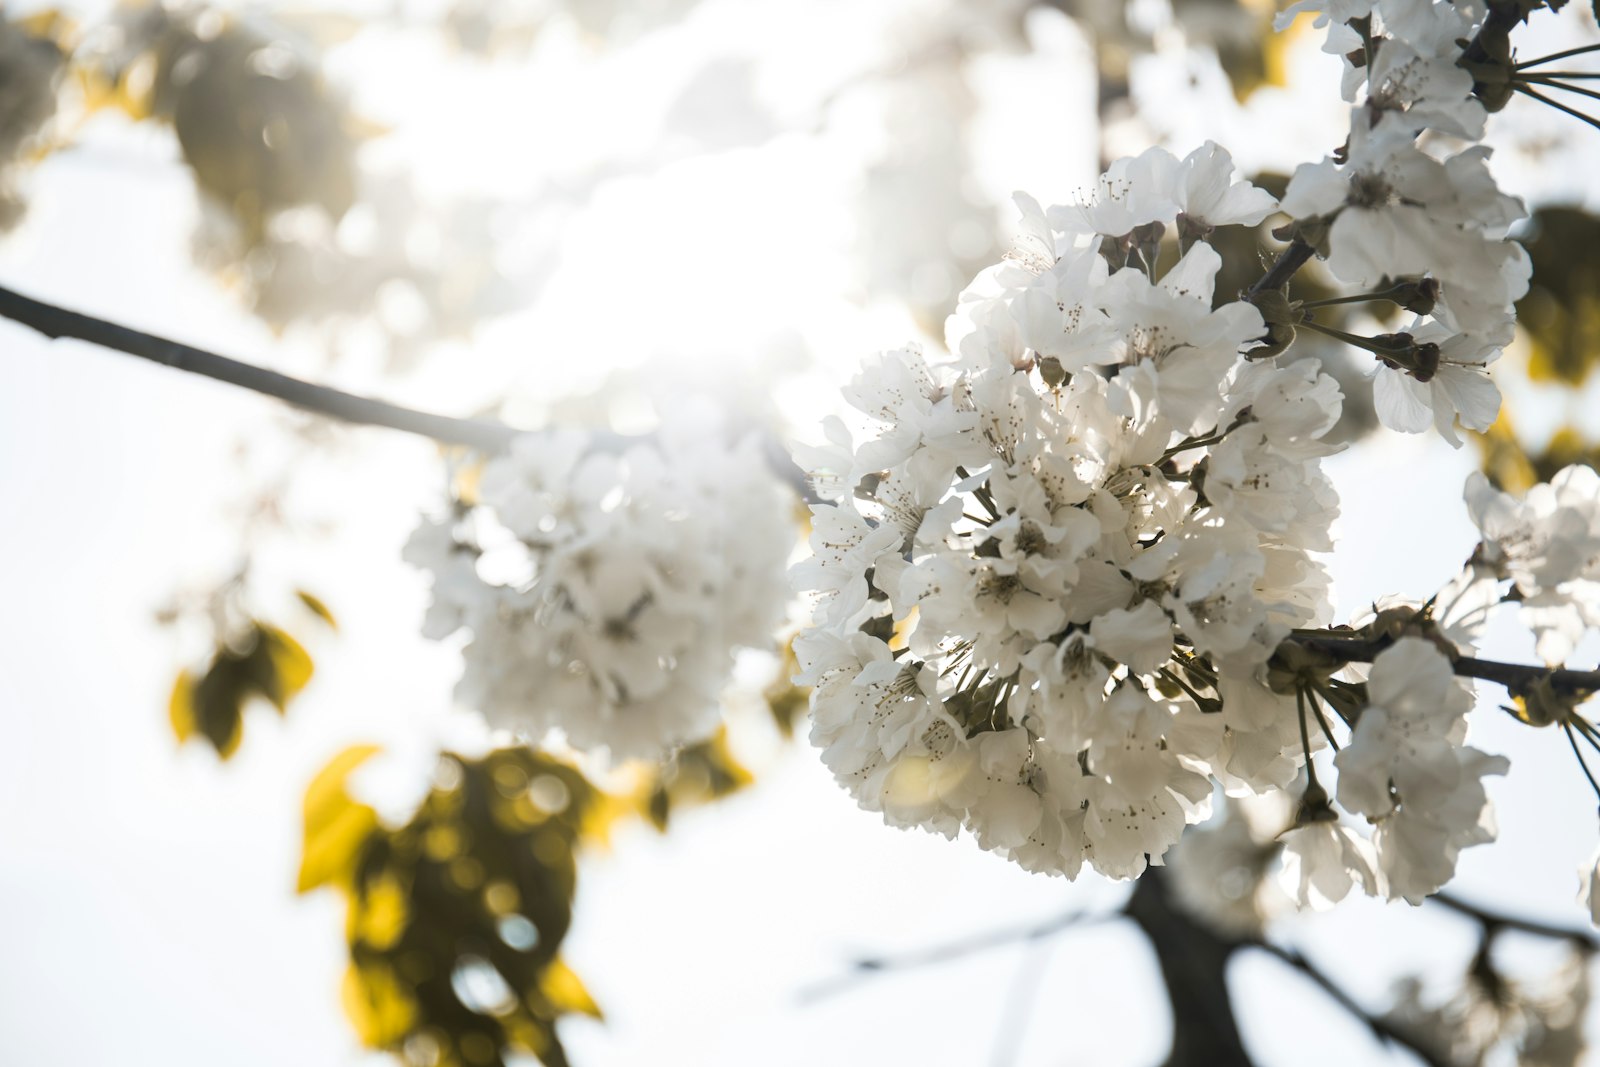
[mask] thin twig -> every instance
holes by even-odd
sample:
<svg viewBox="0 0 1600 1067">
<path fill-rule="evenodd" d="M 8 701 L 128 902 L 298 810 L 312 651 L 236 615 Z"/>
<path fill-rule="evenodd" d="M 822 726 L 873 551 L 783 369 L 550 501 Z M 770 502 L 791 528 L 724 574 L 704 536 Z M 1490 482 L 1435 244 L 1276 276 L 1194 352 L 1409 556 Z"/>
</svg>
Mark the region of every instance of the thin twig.
<svg viewBox="0 0 1600 1067">
<path fill-rule="evenodd" d="M 1017 966 L 1005 995 L 991 1053 L 991 1067 L 1010 1067 L 1015 1063 L 1037 1005 L 1040 980 L 1055 943 L 1048 940 L 1038 940 L 1028 944 Z"/>
<path fill-rule="evenodd" d="M 904 955 L 863 957 L 854 961 L 847 973 L 803 989 L 797 997 L 802 1004 L 813 1003 L 833 996 L 865 980 L 883 973 L 932 966 L 984 952 L 1011 944 L 1037 942 L 1069 928 L 1087 926 L 1119 919 L 1119 914 L 1088 914 L 1074 910 L 1031 925 L 994 930 L 943 944 L 908 952 Z"/>
<path fill-rule="evenodd" d="M 1425 899 L 1473 919 L 1487 930 L 1503 929 L 1515 931 L 1549 939 L 1566 941 L 1590 952 L 1600 951 L 1600 939 L 1592 932 L 1549 924 L 1496 912 L 1445 893 L 1437 893 Z"/>
<path fill-rule="evenodd" d="M 75 339 L 273 397 L 303 410 L 348 423 L 381 427 L 425 437 L 446 444 L 463 445 L 488 453 L 504 452 L 522 432 L 500 422 L 437 415 L 311 383 L 179 342 L 35 300 L 0 285 L 0 317 L 28 327 L 50 339 Z M 761 446 L 770 469 L 808 503 L 817 504 L 824 502 L 805 474 L 771 434 L 761 434 Z M 599 435 L 606 447 L 622 447 L 629 438 Z"/>
<path fill-rule="evenodd" d="M 202 349 L 54 306 L 0 286 L 0 317 L 15 321 L 52 339 L 71 338 L 268 395 L 307 411 L 354 424 L 384 427 L 489 452 L 504 451 L 519 432 L 501 423 L 449 417 L 417 411 L 377 399 L 350 394 L 222 356 Z"/>
</svg>

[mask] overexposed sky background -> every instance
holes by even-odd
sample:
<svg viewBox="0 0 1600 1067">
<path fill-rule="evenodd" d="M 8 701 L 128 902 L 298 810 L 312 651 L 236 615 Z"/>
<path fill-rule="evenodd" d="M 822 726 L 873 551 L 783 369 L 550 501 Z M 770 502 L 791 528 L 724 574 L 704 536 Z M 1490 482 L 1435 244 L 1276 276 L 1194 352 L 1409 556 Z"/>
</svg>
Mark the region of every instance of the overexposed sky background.
<svg viewBox="0 0 1600 1067">
<path fill-rule="evenodd" d="M 0 321 L 0 478 L 7 607 L 0 620 L 0 1065 L 345 1065 L 388 1062 L 360 1051 L 338 1005 L 344 921 L 333 893 L 294 896 L 303 787 L 343 745 L 377 741 L 405 758 L 475 734 L 471 720 L 449 712 L 455 655 L 416 636 L 427 592 L 398 549 L 443 482 L 433 447 L 378 430 L 346 431 L 310 459 L 294 460 L 273 402 L 75 343 L 55 344 Z M 897 152 L 938 153 L 937 136 L 917 133 L 918 101 L 947 99 L 949 70 L 883 78 L 956 4 L 705 0 L 679 25 L 604 51 L 556 24 L 525 61 L 468 66 L 417 30 L 378 30 L 334 52 L 329 65 L 361 113 L 394 129 L 368 152 L 440 198 L 469 192 L 514 203 L 533 243 L 504 251 L 506 269 L 542 279 L 530 302 L 402 377 L 366 351 L 331 366 L 308 333 L 274 337 L 191 259 L 199 208 L 170 130 L 101 115 L 30 175 L 31 217 L 0 243 L 0 285 L 259 363 L 444 411 L 467 411 L 511 390 L 528 418 L 628 367 L 640 381 L 730 381 L 736 394 L 773 402 L 804 436 L 862 355 L 915 338 L 920 324 L 862 278 L 896 268 L 896 247 L 861 248 L 862 204 L 892 205 L 920 185 Z M 758 788 L 678 820 L 667 837 L 633 827 L 584 864 L 568 957 L 610 1015 L 605 1026 L 575 1019 L 563 1027 L 575 1065 L 991 1063 L 1014 1031 L 1014 1064 L 1154 1064 L 1165 1054 L 1167 1011 L 1148 948 L 1125 926 L 1110 925 L 875 980 L 806 1006 L 801 991 L 843 973 L 851 957 L 924 947 L 1082 907 L 1114 909 L 1127 890 L 1090 875 L 1073 885 L 1027 874 L 963 842 L 889 830 L 853 805 L 803 743 L 781 750 L 755 738 Z M 322 594 L 343 624 L 336 636 L 309 631 L 319 674 L 285 720 L 253 710 L 241 754 L 224 767 L 202 746 L 175 747 L 164 709 L 173 674 L 200 651 L 152 622 L 176 588 L 207 589 L 231 566 L 252 487 L 293 461 L 293 531 L 258 546 L 263 574 Z M 1033 50 L 995 46 L 968 62 L 972 199 L 1003 203 L 1013 188 L 1059 203 L 1093 179 L 1097 151 L 1092 72 L 1080 34 L 1064 17 L 1038 11 L 1026 24 Z M 1342 619 L 1382 593 L 1429 596 L 1474 542 L 1459 492 L 1474 457 L 1437 441 L 1382 433 L 1328 463 L 1344 502 L 1341 549 L 1332 562 Z M 1511 777 L 1492 783 L 1502 840 L 1465 853 L 1455 891 L 1517 913 L 1578 925 L 1575 869 L 1595 848 L 1594 800 L 1559 736 L 1511 724 L 1487 688 L 1474 743 L 1512 757 Z M 1141 66 L 1134 90 L 1160 124 L 1143 130 L 1181 153 L 1213 136 L 1247 168 L 1285 168 L 1321 155 L 1344 136 L 1335 65 L 1302 39 L 1293 86 L 1237 107 L 1214 69 L 1176 51 Z M 1356 900 L 1327 915 L 1290 919 L 1282 931 L 1373 1006 L 1404 971 L 1446 977 L 1472 953 L 1472 930 L 1448 914 Z M 1388 1063 L 1364 1033 L 1277 964 L 1250 960 L 1233 976 L 1247 1038 L 1262 1064 Z M 1491 126 L 1502 184 L 1520 196 L 1595 201 L 1596 133 L 1569 122 L 1558 128 L 1573 144 L 1536 160 L 1508 148 L 1537 143 L 1552 128 L 1544 113 L 1515 109 Z M 1573 41 L 1587 16 L 1575 5 L 1543 29 L 1544 43 Z M 1530 660 L 1532 646 L 1507 626 L 1491 635 L 1489 653 Z M 1512 400 L 1541 416 L 1556 402 L 1524 390 Z"/>
</svg>

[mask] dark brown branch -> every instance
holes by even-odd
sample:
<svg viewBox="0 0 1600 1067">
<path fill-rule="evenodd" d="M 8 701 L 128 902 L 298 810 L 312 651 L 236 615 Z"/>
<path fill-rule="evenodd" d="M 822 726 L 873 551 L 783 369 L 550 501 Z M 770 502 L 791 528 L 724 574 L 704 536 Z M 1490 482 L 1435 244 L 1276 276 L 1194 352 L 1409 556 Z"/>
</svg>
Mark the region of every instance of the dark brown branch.
<svg viewBox="0 0 1600 1067">
<path fill-rule="evenodd" d="M 55 306 L 0 286 L 0 318 L 10 319 L 52 339 L 75 339 L 270 396 L 316 414 L 354 424 L 381 427 L 423 436 L 445 444 L 464 445 L 488 453 L 504 452 L 521 431 L 497 422 L 437 415 L 311 383 L 184 344 Z M 763 435 L 762 446 L 770 469 L 805 501 L 814 504 L 822 502 L 804 473 L 770 435 Z M 601 441 L 601 447 L 622 447 L 629 439 L 614 435 Z"/>
<path fill-rule="evenodd" d="M 1426 1067 L 1456 1067 L 1392 1020 L 1368 1012 L 1340 986 L 1297 951 L 1256 939 L 1237 939 L 1218 933 L 1188 917 L 1171 901 L 1164 869 L 1151 867 L 1141 878 L 1125 910 L 1150 937 L 1166 982 L 1174 1018 L 1174 1042 L 1166 1067 L 1246 1067 L 1251 1063 L 1240 1039 L 1227 989 L 1226 966 L 1239 949 L 1255 949 L 1273 956 L 1310 978 L 1331 999 L 1360 1023 L 1380 1042 L 1410 1050 Z"/>
<path fill-rule="evenodd" d="M 1525 692 L 1530 686 L 1545 680 L 1560 692 L 1575 694 L 1600 691 L 1600 672 L 1517 664 L 1460 656 L 1453 661 L 1455 674 L 1500 684 L 1513 694 Z M 1285 642 L 1350 662 L 1370 663 L 1394 642 L 1388 635 L 1367 636 L 1359 633 L 1344 634 L 1321 631 L 1302 631 L 1296 633 Z"/>
<path fill-rule="evenodd" d="M 1165 1067 L 1254 1067 L 1239 1032 L 1227 982 L 1227 966 L 1239 942 L 1226 938 L 1190 917 L 1173 903 L 1163 868 L 1151 867 L 1140 877 L 1124 909 L 1147 936 L 1156 954 L 1168 995 L 1172 1015 L 1173 1037 Z"/>
<path fill-rule="evenodd" d="M 487 452 L 503 451 L 519 432 L 504 424 L 425 413 L 380 400 L 350 394 L 228 358 L 201 349 L 54 306 L 0 286 L 0 316 L 28 327 L 51 339 L 67 338 L 80 340 L 267 395 L 307 411 L 354 424 L 378 426 L 427 437 L 443 443 L 463 445 Z"/>
</svg>

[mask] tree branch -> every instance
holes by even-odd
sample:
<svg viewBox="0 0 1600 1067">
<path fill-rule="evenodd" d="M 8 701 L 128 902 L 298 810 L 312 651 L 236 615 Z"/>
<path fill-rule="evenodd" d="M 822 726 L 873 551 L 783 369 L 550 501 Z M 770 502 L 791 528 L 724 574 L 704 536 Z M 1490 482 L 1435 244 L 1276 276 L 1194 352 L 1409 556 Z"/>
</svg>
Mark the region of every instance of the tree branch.
<svg viewBox="0 0 1600 1067">
<path fill-rule="evenodd" d="M 1567 941 L 1589 952 L 1600 952 L 1600 938 L 1588 931 L 1563 927 L 1495 912 L 1444 893 L 1438 893 L 1426 899 L 1474 920 L 1487 931 L 1510 930 L 1550 939 Z"/>
<path fill-rule="evenodd" d="M 1193 919 L 1173 903 L 1164 868 L 1150 867 L 1139 878 L 1124 910 L 1145 933 L 1157 957 L 1171 1008 L 1173 1036 L 1165 1067 L 1254 1067 L 1239 1032 L 1227 981 L 1227 965 L 1240 943 Z"/>
<path fill-rule="evenodd" d="M 504 452 L 522 431 L 495 421 L 449 417 L 425 412 L 311 383 L 171 340 L 45 303 L 0 286 L 0 317 L 28 327 L 53 340 L 68 337 L 273 397 L 303 410 L 353 424 L 381 427 L 426 437 L 445 444 L 463 445 L 488 453 Z M 822 502 L 804 473 L 770 434 L 762 434 L 762 445 L 769 468 L 809 504 Z M 617 437 L 612 443 L 619 446 L 629 439 Z"/>
<path fill-rule="evenodd" d="M 1600 691 L 1600 670 L 1588 671 L 1508 663 L 1458 655 L 1453 661 L 1454 672 L 1460 676 L 1475 678 L 1500 684 L 1513 694 L 1524 692 L 1531 686 L 1545 680 L 1559 691 L 1570 694 Z M 1298 631 L 1284 642 L 1350 662 L 1370 663 L 1394 643 L 1388 634 L 1369 636 L 1354 632 L 1347 634 L 1325 631 Z"/>
<path fill-rule="evenodd" d="M 1294 274 L 1314 256 L 1314 248 L 1297 237 L 1279 255 L 1267 271 L 1245 294 L 1246 300 L 1272 290 L 1281 289 L 1290 281 Z"/>
<path fill-rule="evenodd" d="M 1243 943 L 1242 947 L 1257 949 L 1285 963 L 1310 979 L 1320 987 L 1324 993 L 1350 1015 L 1363 1023 L 1375 1038 L 1386 1044 L 1403 1046 L 1417 1056 L 1421 1062 L 1431 1067 L 1458 1067 L 1452 1061 L 1442 1058 L 1437 1050 L 1428 1046 L 1417 1037 L 1383 1016 L 1373 1015 L 1360 1005 L 1340 986 L 1296 950 L 1281 947 L 1265 941 L 1257 940 Z"/>
<path fill-rule="evenodd" d="M 383 427 L 489 452 L 504 451 L 519 431 L 503 424 L 482 420 L 454 418 L 417 411 L 377 399 L 350 394 L 228 358 L 201 349 L 51 305 L 0 286 L 0 317 L 20 323 L 52 339 L 75 339 L 274 397 L 301 409 L 349 423 Z"/>
<path fill-rule="evenodd" d="M 857 958 L 847 973 L 805 989 L 798 996 L 802 1003 L 815 1002 L 835 995 L 866 979 L 886 972 L 919 968 L 952 961 L 1015 943 L 1037 942 L 1071 927 L 1080 927 L 1119 919 L 1117 914 L 1089 915 L 1075 909 L 1036 924 L 988 931 L 962 939 L 914 951 L 898 956 L 873 956 Z"/>
</svg>

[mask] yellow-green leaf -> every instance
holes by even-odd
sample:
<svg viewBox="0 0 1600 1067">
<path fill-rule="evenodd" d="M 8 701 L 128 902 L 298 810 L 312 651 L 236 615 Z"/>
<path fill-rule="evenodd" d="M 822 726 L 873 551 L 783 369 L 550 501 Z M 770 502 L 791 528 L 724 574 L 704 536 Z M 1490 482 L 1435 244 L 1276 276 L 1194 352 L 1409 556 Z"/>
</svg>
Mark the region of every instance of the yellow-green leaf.
<svg viewBox="0 0 1600 1067">
<path fill-rule="evenodd" d="M 412 1027 L 415 1017 L 415 1006 L 402 984 L 388 967 L 382 965 L 360 966 L 352 965 L 347 969 L 343 985 L 343 999 L 346 1012 L 364 1044 L 373 1048 L 385 1048 L 398 1044 Z"/>
<path fill-rule="evenodd" d="M 396 943 L 404 929 L 408 918 L 407 889 L 392 872 L 388 871 L 362 886 L 357 898 L 351 900 L 347 926 L 347 937 L 351 942 L 359 941 L 375 950 L 387 950 Z"/>
<path fill-rule="evenodd" d="M 302 589 L 295 592 L 300 602 L 320 618 L 331 628 L 337 630 L 338 624 L 335 618 L 323 600 L 308 591 Z"/>
<path fill-rule="evenodd" d="M 314 665 L 309 653 L 291 636 L 277 627 L 257 621 L 256 625 L 258 644 L 255 652 L 257 675 L 261 693 L 282 713 L 290 701 L 302 691 L 312 676 Z"/>
<path fill-rule="evenodd" d="M 553 1009 L 555 1014 L 584 1014 L 596 1019 L 603 1019 L 603 1013 L 575 972 L 559 958 L 551 961 L 539 979 L 539 990 L 547 1004 Z"/>
<path fill-rule="evenodd" d="M 337 755 L 310 783 L 304 799 L 304 836 L 303 855 L 296 888 L 303 893 L 330 883 L 349 883 L 360 847 L 379 824 L 374 809 L 350 799 L 345 787 L 350 774 L 380 749 L 376 746 L 364 745 L 349 748 Z"/>
<path fill-rule="evenodd" d="M 192 673 L 186 669 L 180 671 L 175 681 L 169 700 L 169 716 L 172 728 L 180 744 L 195 735 L 197 729 L 194 702 L 195 679 Z"/>
</svg>

